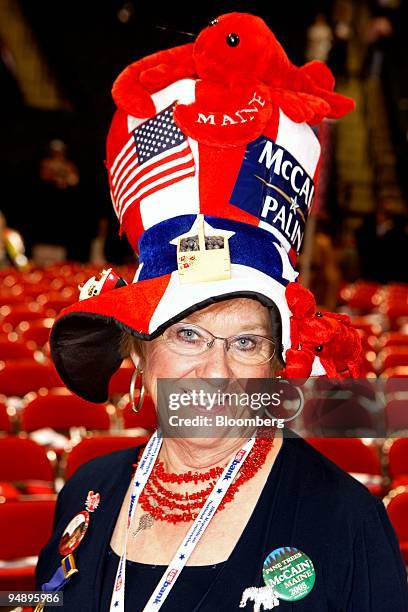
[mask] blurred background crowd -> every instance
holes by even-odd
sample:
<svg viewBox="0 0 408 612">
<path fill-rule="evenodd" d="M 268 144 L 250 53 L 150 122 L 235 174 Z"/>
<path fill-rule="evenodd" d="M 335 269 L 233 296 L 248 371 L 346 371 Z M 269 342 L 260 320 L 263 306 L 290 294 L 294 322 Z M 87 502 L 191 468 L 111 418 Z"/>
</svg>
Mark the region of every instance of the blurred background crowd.
<svg viewBox="0 0 408 612">
<path fill-rule="evenodd" d="M 373 389 L 354 400 L 354 408 L 346 414 L 362 417 L 362 437 L 314 441 L 320 449 L 385 500 L 408 565 L 408 385 L 408 199 L 408 5 L 401 0 L 314 0 L 310 2 L 228 1 L 160 4 L 127 0 L 50 1 L 0 0 L 0 105 L 2 113 L 0 152 L 1 193 L 0 202 L 0 521 L 9 527 L 0 544 L 0 589 L 33 588 L 35 557 L 50 533 L 56 491 L 83 461 L 103 452 L 136 444 L 135 436 L 149 436 L 157 423 L 153 406 L 149 399 L 138 416 L 130 410 L 128 391 L 133 367 L 126 360 L 111 381 L 109 402 L 104 405 L 91 404 L 72 395 L 63 386 L 50 359 L 48 340 L 50 327 L 60 309 L 78 299 L 78 285 L 111 264 L 129 282 L 138 264 L 124 237 L 120 238 L 110 199 L 105 166 L 105 139 L 114 110 L 110 92 L 114 79 L 127 64 L 153 52 L 189 42 L 214 16 L 234 10 L 254 13 L 264 18 L 297 66 L 315 58 L 328 63 L 336 77 L 337 90 L 355 99 L 357 109 L 339 122 L 325 122 L 317 132 L 324 153 L 316 195 L 299 261 L 300 281 L 312 289 L 321 308 L 349 313 L 361 336 L 364 350 L 363 376 L 386 382 L 380 391 L 384 409 L 380 415 L 372 407 Z M 374 439 L 379 417 L 392 440 Z M 314 398 L 303 413 L 313 420 Z"/>
</svg>

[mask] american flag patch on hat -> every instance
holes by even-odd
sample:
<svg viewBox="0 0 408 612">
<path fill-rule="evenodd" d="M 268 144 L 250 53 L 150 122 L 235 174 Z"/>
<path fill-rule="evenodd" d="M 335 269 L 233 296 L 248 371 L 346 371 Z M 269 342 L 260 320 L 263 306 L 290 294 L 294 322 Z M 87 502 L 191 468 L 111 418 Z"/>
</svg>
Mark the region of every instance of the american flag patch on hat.
<svg viewBox="0 0 408 612">
<path fill-rule="evenodd" d="M 187 138 L 173 121 L 173 104 L 155 116 L 139 125 L 116 157 L 110 169 L 111 195 L 117 217 L 121 220 L 128 207 L 136 201 L 140 201 L 158 191 L 189 176 L 194 176 L 195 172 L 194 158 Z"/>
</svg>

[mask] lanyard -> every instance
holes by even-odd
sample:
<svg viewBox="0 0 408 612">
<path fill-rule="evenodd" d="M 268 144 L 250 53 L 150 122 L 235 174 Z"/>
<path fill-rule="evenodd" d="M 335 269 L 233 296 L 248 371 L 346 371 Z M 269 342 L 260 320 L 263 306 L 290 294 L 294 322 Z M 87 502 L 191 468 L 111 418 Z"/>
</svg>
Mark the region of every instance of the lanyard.
<svg viewBox="0 0 408 612">
<path fill-rule="evenodd" d="M 169 594 L 186 563 L 193 552 L 221 502 L 252 448 L 255 442 L 254 436 L 246 442 L 230 461 L 222 473 L 193 524 L 186 535 L 142 612 L 150 612 L 159 610 Z M 159 453 L 163 438 L 161 433 L 158 429 L 150 439 L 144 451 L 134 476 L 129 505 L 127 527 L 123 545 L 122 554 L 119 561 L 110 607 L 110 612 L 124 612 L 125 592 L 126 551 L 130 527 L 135 510 L 141 493 L 148 480 L 150 474 Z"/>
</svg>

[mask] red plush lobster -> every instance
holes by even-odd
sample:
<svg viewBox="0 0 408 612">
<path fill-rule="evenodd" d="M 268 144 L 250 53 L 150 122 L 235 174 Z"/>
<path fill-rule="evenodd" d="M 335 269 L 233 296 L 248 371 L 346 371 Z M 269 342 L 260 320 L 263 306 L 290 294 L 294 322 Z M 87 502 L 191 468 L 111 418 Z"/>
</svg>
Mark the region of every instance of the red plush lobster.
<svg viewBox="0 0 408 612">
<path fill-rule="evenodd" d="M 292 282 L 287 287 L 285 292 L 289 308 L 292 313 L 290 321 L 291 340 L 292 348 L 286 352 L 286 367 L 283 375 L 288 378 L 306 378 L 311 374 L 314 359 L 317 355 L 329 378 L 358 377 L 360 373 L 361 341 L 357 331 L 351 325 L 350 317 L 347 315 L 328 312 L 316 312 L 316 304 L 313 294 L 298 283 Z"/>
<path fill-rule="evenodd" d="M 114 84 L 112 93 L 117 106 L 128 114 L 141 118 L 148 118 L 157 113 L 151 95 L 178 80 L 189 78 L 196 79 L 195 101 L 190 104 L 177 104 L 173 117 L 185 133 L 202 141 L 213 141 L 225 134 L 225 130 L 217 129 L 216 124 L 230 121 L 231 125 L 228 131 L 228 143 L 235 143 L 232 136 L 236 133 L 236 144 L 248 141 L 262 132 L 271 117 L 272 109 L 278 107 L 293 121 L 317 124 L 324 118 L 339 118 L 354 108 L 353 100 L 334 92 L 334 78 L 326 65 L 318 61 L 313 61 L 299 68 L 291 63 L 283 49 L 262 19 L 249 14 L 230 13 L 213 20 L 210 25 L 199 34 L 196 42 L 156 53 L 130 65 L 121 73 Z M 197 122 L 198 114 L 210 111 L 214 116 L 214 126 Z M 249 114 L 250 107 L 258 112 Z"/>
</svg>

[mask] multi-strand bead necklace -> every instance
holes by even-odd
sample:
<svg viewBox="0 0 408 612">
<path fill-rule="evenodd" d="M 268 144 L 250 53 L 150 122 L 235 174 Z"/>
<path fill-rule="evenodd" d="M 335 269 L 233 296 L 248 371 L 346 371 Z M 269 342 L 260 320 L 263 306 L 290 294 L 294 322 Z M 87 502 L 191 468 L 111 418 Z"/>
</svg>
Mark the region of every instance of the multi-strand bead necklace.
<svg viewBox="0 0 408 612">
<path fill-rule="evenodd" d="M 165 471 L 163 462 L 158 460 L 153 468 L 150 478 L 139 498 L 140 507 L 155 520 L 164 521 L 174 523 L 194 521 L 223 471 L 223 467 L 216 467 L 204 472 L 196 472 L 174 473 Z M 226 504 L 232 501 L 240 487 L 254 476 L 264 464 L 267 456 L 273 445 L 273 437 L 257 438 L 257 439 L 238 476 L 229 488 L 224 498 L 220 504 L 218 510 L 224 509 Z M 168 483 L 181 485 L 185 483 L 209 483 L 204 488 L 193 492 L 185 492 L 171 491 L 164 485 Z"/>
</svg>

